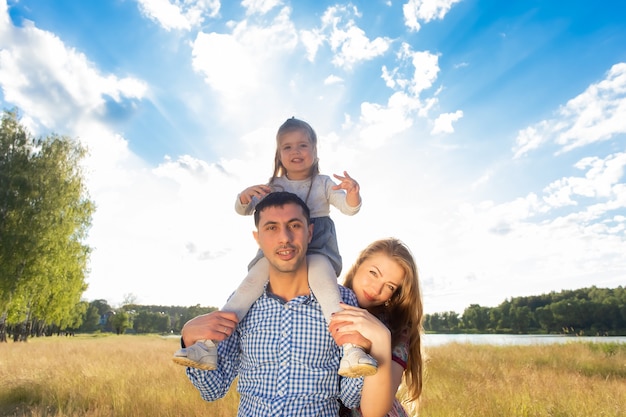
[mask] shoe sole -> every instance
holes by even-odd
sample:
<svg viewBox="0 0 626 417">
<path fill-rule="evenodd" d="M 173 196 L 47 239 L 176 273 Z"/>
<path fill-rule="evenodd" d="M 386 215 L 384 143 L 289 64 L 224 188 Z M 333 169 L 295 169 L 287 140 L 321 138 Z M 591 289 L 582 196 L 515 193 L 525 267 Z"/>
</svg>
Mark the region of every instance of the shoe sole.
<svg viewBox="0 0 626 417">
<path fill-rule="evenodd" d="M 173 357 L 172 360 L 176 363 L 180 365 L 199 369 L 203 370 L 207 370 L 209 371 L 214 370 L 218 367 L 214 364 L 204 364 L 193 361 L 185 357 Z"/>
<path fill-rule="evenodd" d="M 370 365 L 354 365 L 349 368 L 343 369 L 339 369 L 338 374 L 344 377 L 354 378 L 375 375 L 377 372 L 377 368 Z"/>
</svg>

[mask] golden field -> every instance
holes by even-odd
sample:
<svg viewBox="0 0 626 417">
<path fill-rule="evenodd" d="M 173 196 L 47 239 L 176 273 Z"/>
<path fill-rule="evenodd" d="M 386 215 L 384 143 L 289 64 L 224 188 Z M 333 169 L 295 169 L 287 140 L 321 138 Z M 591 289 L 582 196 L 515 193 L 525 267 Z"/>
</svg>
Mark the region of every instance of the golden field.
<svg viewBox="0 0 626 417">
<path fill-rule="evenodd" d="M 0 416 L 30 417 L 53 416 L 79 417 L 150 416 L 202 416 L 223 417 L 236 415 L 238 397 L 233 388 L 225 399 L 211 403 L 203 401 L 185 376 L 184 369 L 169 360 L 178 346 L 178 339 L 151 336 L 100 336 L 52 337 L 31 339 L 26 343 L 0 343 Z M 419 416 L 581 416 L 626 416 L 626 345 L 612 345 L 571 343 L 563 345 L 511 346 L 479 346 L 467 344 L 451 344 L 427 349 L 427 371 Z"/>
</svg>

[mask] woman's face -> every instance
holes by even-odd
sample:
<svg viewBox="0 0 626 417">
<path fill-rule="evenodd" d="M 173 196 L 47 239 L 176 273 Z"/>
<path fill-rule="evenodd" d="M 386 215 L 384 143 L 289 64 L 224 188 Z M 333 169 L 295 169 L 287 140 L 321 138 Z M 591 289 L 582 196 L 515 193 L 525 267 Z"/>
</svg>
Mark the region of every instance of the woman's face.
<svg viewBox="0 0 626 417">
<path fill-rule="evenodd" d="M 352 289 L 355 293 L 360 307 L 367 308 L 384 304 L 395 292 L 400 287 L 403 282 L 405 274 L 403 268 L 394 260 L 385 254 L 377 253 L 368 258 L 360 265 L 355 274 L 352 283 Z"/>
</svg>

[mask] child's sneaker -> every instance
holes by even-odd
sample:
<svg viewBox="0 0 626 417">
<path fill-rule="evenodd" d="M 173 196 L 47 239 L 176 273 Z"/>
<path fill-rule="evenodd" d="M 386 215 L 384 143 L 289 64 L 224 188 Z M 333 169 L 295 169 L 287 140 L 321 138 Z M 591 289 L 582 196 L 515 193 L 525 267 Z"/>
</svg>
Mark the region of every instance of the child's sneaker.
<svg viewBox="0 0 626 417">
<path fill-rule="evenodd" d="M 343 356 L 340 362 L 340 366 L 338 372 L 341 376 L 354 378 L 357 377 L 374 375 L 377 371 L 377 361 L 363 350 L 361 347 L 349 343 L 344 345 Z"/>
<path fill-rule="evenodd" d="M 217 345 L 211 340 L 202 340 L 189 347 L 180 349 L 174 354 L 173 359 L 174 362 L 181 365 L 206 370 L 213 370 L 217 368 Z"/>
</svg>

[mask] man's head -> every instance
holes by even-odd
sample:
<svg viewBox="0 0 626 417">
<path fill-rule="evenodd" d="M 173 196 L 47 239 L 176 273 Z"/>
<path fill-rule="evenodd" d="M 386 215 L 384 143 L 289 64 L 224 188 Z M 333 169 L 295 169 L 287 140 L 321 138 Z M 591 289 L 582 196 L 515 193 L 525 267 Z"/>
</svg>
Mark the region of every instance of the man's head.
<svg viewBox="0 0 626 417">
<path fill-rule="evenodd" d="M 282 192 L 273 192 L 264 197 L 257 205 L 254 214 L 254 221 L 257 228 L 259 227 L 260 215 L 263 210 L 268 207 L 281 207 L 287 204 L 296 204 L 300 206 L 306 219 L 307 227 L 310 223 L 310 210 L 303 200 L 293 193 L 280 191 Z"/>
<path fill-rule="evenodd" d="M 302 272 L 302 267 L 306 273 L 306 254 L 313 230 L 313 226 L 310 222 L 309 210 L 305 203 L 294 194 L 286 192 L 275 192 L 267 195 L 257 206 L 254 215 L 257 230 L 253 232 L 254 237 L 269 263 L 271 267 L 270 271 L 286 273 Z"/>
</svg>

